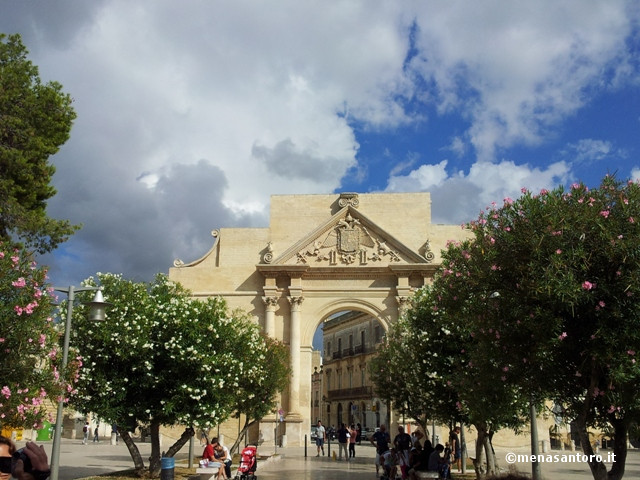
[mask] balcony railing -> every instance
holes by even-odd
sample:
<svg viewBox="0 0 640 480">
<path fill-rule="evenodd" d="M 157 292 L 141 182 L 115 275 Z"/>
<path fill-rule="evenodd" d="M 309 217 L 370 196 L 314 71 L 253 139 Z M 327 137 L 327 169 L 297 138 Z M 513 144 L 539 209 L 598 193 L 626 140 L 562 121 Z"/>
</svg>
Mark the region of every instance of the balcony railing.
<svg viewBox="0 0 640 480">
<path fill-rule="evenodd" d="M 362 344 L 356 346 L 352 348 L 346 348 L 340 351 L 337 350 L 331 353 L 330 357 L 326 360 L 332 360 L 358 355 L 372 352 L 377 349 L 371 347 L 365 348 Z"/>
<path fill-rule="evenodd" d="M 328 393 L 328 401 L 339 400 L 350 400 L 362 398 L 371 398 L 373 394 L 373 390 L 371 386 L 361 386 L 363 387 L 347 388 L 343 389 L 331 390 Z"/>
</svg>

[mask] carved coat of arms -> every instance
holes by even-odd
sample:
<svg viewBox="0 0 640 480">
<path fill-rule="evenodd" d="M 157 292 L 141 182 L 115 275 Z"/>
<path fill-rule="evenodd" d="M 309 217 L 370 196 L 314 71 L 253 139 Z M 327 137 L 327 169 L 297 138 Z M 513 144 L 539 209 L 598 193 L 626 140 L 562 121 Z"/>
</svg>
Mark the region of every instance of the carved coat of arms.
<svg viewBox="0 0 640 480">
<path fill-rule="evenodd" d="M 379 240 L 371 235 L 366 227 L 362 225 L 358 219 L 355 219 L 348 213 L 327 235 L 323 240 L 319 239 L 307 248 L 297 253 L 297 263 L 307 263 L 309 257 L 315 257 L 317 262 L 326 261 L 332 264 L 342 263 L 351 264 L 358 260 L 361 264 L 365 264 L 369 261 L 382 261 L 385 256 L 393 263 L 401 260 L 396 252 L 388 248 L 383 240 Z"/>
</svg>

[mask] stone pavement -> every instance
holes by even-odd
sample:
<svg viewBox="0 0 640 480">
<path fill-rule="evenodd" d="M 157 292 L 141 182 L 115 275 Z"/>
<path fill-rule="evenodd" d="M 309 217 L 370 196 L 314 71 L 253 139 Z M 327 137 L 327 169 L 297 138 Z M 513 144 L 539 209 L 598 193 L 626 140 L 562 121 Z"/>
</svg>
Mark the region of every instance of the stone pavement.
<svg viewBox="0 0 640 480">
<path fill-rule="evenodd" d="M 295 480 L 345 480 L 345 473 L 352 480 L 376 480 L 374 461 L 374 447 L 363 444 L 356 447 L 356 458 L 352 461 L 335 461 L 330 457 L 316 457 L 315 445 L 308 445 L 306 458 L 304 447 L 259 448 L 259 456 L 270 456 L 268 460 L 259 461 L 257 474 L 260 480 L 297 478 Z M 133 465 L 129 452 L 121 440 L 118 445 L 111 445 L 106 441 L 95 444 L 82 445 L 81 440 L 63 439 L 61 449 L 60 480 L 70 480 L 130 469 Z M 544 463 L 542 467 L 543 479 L 581 480 L 593 478 L 587 464 Z M 640 450 L 629 450 L 624 479 L 640 479 Z M 137 443 L 146 465 L 150 452 L 150 443 Z M 188 445 L 176 457 L 176 465 L 187 465 Z M 505 470 L 508 466 L 505 459 L 507 451 L 497 451 L 497 458 L 500 466 Z M 530 464 L 520 463 L 515 465 L 520 472 L 531 474 Z M 193 454 L 198 456 L 203 448 L 196 440 Z M 51 442 L 43 442 L 49 456 L 51 452 Z M 331 443 L 331 452 L 338 453 L 337 444 Z M 573 453 L 568 451 L 561 452 L 554 450 L 551 454 L 568 454 Z M 527 450 L 518 450 L 513 453 L 527 454 Z M 17 442 L 18 446 L 22 446 L 25 442 Z M 603 456 L 608 452 L 604 451 Z"/>
</svg>

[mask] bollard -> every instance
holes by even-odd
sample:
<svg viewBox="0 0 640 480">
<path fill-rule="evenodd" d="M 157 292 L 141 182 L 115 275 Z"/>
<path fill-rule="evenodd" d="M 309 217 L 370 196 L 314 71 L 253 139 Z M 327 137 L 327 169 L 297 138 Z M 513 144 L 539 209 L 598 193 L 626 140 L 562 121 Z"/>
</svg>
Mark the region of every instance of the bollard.
<svg viewBox="0 0 640 480">
<path fill-rule="evenodd" d="M 307 443 L 308 439 L 306 434 L 305 433 L 304 440 L 304 457 L 307 458 Z"/>
<path fill-rule="evenodd" d="M 161 457 L 161 474 L 160 476 L 161 480 L 174 480 L 175 463 L 175 459 L 172 457 Z"/>
<path fill-rule="evenodd" d="M 331 441 L 330 436 L 327 436 L 327 456 L 330 457 L 331 455 Z"/>
</svg>

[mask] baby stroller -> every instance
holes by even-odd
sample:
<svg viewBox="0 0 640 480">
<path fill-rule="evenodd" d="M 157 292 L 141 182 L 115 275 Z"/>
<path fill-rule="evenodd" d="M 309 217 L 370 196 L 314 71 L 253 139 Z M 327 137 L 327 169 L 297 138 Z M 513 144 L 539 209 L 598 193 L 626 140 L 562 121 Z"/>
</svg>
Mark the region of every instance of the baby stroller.
<svg viewBox="0 0 640 480">
<path fill-rule="evenodd" d="M 257 480 L 255 473 L 257 466 L 257 447 L 249 445 L 244 448 L 241 453 L 241 458 L 238 470 L 235 479 L 238 480 Z"/>
</svg>

